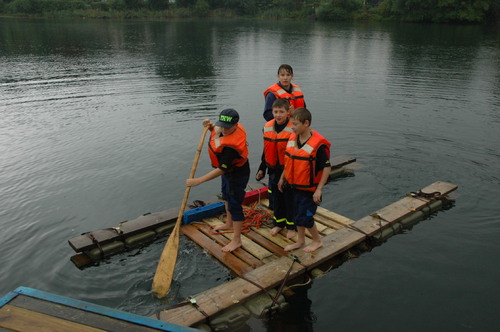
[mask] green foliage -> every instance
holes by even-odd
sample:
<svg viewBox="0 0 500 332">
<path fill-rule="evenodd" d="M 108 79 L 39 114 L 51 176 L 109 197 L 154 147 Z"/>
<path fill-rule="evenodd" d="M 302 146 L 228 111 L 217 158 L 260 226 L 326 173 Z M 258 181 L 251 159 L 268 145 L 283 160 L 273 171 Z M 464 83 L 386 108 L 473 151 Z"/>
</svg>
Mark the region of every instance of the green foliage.
<svg viewBox="0 0 500 332">
<path fill-rule="evenodd" d="M 500 0 L 340 0 L 176 0 L 174 5 L 167 0 L 110 0 L 106 1 L 98 0 L 0 0 L 0 13 L 42 16 L 111 17 L 129 18 L 204 17 L 223 17 L 246 16 L 273 19 L 291 19 L 298 20 L 314 17 L 320 20 L 328 21 L 351 20 L 394 20 L 420 22 L 451 23 L 459 23 L 472 24 L 490 22 L 497 22 L 500 18 Z"/>
<path fill-rule="evenodd" d="M 168 0 L 147 0 L 146 3 L 148 8 L 152 10 L 164 10 L 168 8 Z"/>
<path fill-rule="evenodd" d="M 111 7 L 109 2 L 104 2 L 98 1 L 100 2 L 92 2 L 90 3 L 90 7 L 95 10 L 107 12 L 109 11 Z"/>
<path fill-rule="evenodd" d="M 188 8 L 176 8 L 174 14 L 175 17 L 184 18 L 189 18 L 193 16 L 192 10 Z"/>
<path fill-rule="evenodd" d="M 69 1 L 61 0 L 15 0 L 8 4 L 7 7 L 8 12 L 12 13 L 35 14 L 39 14 L 43 12 L 52 12 L 59 11 L 74 10 L 88 8 L 88 4 L 86 2 L 78 0 Z"/>
<path fill-rule="evenodd" d="M 199 17 L 204 17 L 208 16 L 209 12 L 209 5 L 207 1 L 203 0 L 197 0 L 195 4 L 194 11 L 195 15 Z"/>
<path fill-rule="evenodd" d="M 117 10 L 124 10 L 126 9 L 126 5 L 125 0 L 112 0 L 110 5 L 112 9 Z"/>
<path fill-rule="evenodd" d="M 382 4 L 379 10 L 381 14 L 406 21 L 447 23 L 451 22 L 476 23 L 484 21 L 489 12 L 493 9 L 497 0 L 406 0 L 385 0 Z"/>
<path fill-rule="evenodd" d="M 360 1 L 356 0 L 329 0 L 331 1 L 321 3 L 319 7 L 317 15 L 319 20 L 330 21 L 349 20 L 353 19 L 355 12 L 361 9 L 362 5 Z"/>
<path fill-rule="evenodd" d="M 125 8 L 133 10 L 137 9 L 142 8 L 146 5 L 145 4 L 143 0 L 124 0 L 125 6 Z"/>
<path fill-rule="evenodd" d="M 196 0 L 176 0 L 175 3 L 176 7 L 181 8 L 193 8 L 196 2 Z"/>
<path fill-rule="evenodd" d="M 16 0 L 12 2 L 7 6 L 8 11 L 12 13 L 13 13 L 36 14 L 41 13 L 42 9 L 40 5 L 40 1 L 34 0 Z"/>
</svg>

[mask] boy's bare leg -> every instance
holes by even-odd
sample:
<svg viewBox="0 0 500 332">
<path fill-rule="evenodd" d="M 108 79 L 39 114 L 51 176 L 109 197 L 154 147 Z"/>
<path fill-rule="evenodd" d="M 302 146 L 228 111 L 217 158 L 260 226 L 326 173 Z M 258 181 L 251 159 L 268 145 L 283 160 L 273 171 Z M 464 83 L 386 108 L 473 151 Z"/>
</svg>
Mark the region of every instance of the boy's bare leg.
<svg viewBox="0 0 500 332">
<path fill-rule="evenodd" d="M 225 223 L 223 224 L 217 225 L 213 227 L 213 230 L 217 231 L 220 230 L 232 230 L 233 228 L 233 222 L 232 217 L 229 211 L 228 206 L 228 202 L 225 202 L 225 204 L 227 219 Z"/>
<path fill-rule="evenodd" d="M 230 243 L 225 246 L 221 249 L 223 253 L 224 252 L 231 252 L 242 246 L 241 235 L 242 222 L 238 221 L 234 222 L 231 220 L 233 227 L 234 232 L 233 233 L 233 237 Z"/>
<path fill-rule="evenodd" d="M 289 239 L 290 239 L 294 238 L 297 234 L 297 232 L 296 231 L 292 229 L 288 229 L 287 232 L 287 236 L 285 236 Z"/>
<path fill-rule="evenodd" d="M 306 247 L 303 250 L 306 252 L 312 252 L 322 247 L 323 246 L 323 242 L 321 241 L 321 237 L 317 229 L 315 224 L 312 225 L 314 226 L 308 229 L 311 235 L 313 241 Z"/>
<path fill-rule="evenodd" d="M 282 227 L 276 226 L 274 227 L 270 230 L 270 234 L 273 236 L 276 236 L 282 229 Z"/>
<path fill-rule="evenodd" d="M 298 238 L 296 243 L 289 245 L 284 248 L 285 251 L 290 251 L 301 248 L 305 243 L 305 228 L 301 226 L 298 226 Z"/>
</svg>

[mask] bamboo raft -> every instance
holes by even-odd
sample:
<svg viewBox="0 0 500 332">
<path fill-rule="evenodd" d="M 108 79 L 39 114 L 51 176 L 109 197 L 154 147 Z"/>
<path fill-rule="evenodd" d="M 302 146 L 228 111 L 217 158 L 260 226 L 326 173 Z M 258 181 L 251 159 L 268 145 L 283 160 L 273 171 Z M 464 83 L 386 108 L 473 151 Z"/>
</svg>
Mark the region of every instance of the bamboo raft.
<svg viewBox="0 0 500 332">
<path fill-rule="evenodd" d="M 213 323 L 214 319 L 226 313 L 233 316 L 243 315 L 242 310 L 248 312 L 242 305 L 283 284 L 284 280 L 289 282 L 321 273 L 321 271 L 342 264 L 345 254 L 352 250 L 365 251 L 364 247 L 375 240 L 382 241 L 404 228 L 409 227 L 418 221 L 424 219 L 452 201 L 446 196 L 458 188 L 455 184 L 438 181 L 422 189 L 407 195 L 400 200 L 356 221 L 320 207 L 314 217 L 318 229 L 322 235 L 323 247 L 312 253 L 306 253 L 301 250 L 295 250 L 290 254 L 282 249 L 292 242 L 281 234 L 272 237 L 266 227 L 254 228 L 249 232 L 242 235 L 243 246 L 231 253 L 222 253 L 221 248 L 231 240 L 231 234 L 214 234 L 209 228 L 222 222 L 219 217 L 206 217 L 200 222 L 186 224 L 181 227 L 181 232 L 197 243 L 231 270 L 237 277 L 228 282 L 193 296 L 183 305 L 161 311 L 151 316 L 160 320 L 184 326 L 201 327 L 208 319 Z M 266 205 L 268 200 L 263 200 L 261 204 Z"/>
</svg>

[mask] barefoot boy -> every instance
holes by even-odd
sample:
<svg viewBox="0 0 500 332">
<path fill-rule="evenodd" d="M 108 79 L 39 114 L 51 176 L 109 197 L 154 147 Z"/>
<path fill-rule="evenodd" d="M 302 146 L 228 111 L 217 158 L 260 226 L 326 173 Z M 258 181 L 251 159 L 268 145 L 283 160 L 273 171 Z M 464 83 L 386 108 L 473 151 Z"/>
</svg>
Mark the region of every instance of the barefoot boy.
<svg viewBox="0 0 500 332">
<path fill-rule="evenodd" d="M 286 252 L 300 248 L 305 245 L 305 227 L 309 230 L 313 242 L 302 250 L 312 252 L 323 246 L 320 236 L 313 219 L 317 206 L 321 201 L 322 189 L 328 180 L 331 168 L 329 159 L 330 153 L 330 142 L 314 130 L 310 129 L 311 119 L 311 113 L 305 108 L 298 108 L 291 113 L 291 120 L 294 133 L 291 135 L 286 148 L 284 170 L 278 184 L 279 191 L 285 190 L 287 202 L 292 209 L 293 220 L 298 229 L 298 239 L 296 243 L 285 247 Z"/>
<path fill-rule="evenodd" d="M 239 122 L 239 115 L 235 109 L 225 109 L 220 113 L 218 121 L 214 125 L 207 119 L 203 121 L 203 126 L 208 126 L 211 133 L 208 149 L 212 165 L 215 169 L 199 178 L 187 179 L 186 186 L 195 186 L 215 178 L 221 175 L 221 182 L 222 198 L 225 202 L 227 216 L 227 220 L 224 224 L 214 227 L 215 230 L 227 230 L 231 229 L 234 231 L 233 238 L 229 244 L 222 248 L 222 252 L 231 252 L 242 246 L 241 237 L 241 229 L 242 223 L 245 219 L 243 212 L 242 204 L 245 194 L 245 189 L 249 181 L 250 169 L 248 159 L 248 149 L 246 139 L 246 133 L 243 127 Z"/>
<path fill-rule="evenodd" d="M 289 121 L 288 113 L 290 108 L 289 103 L 286 99 L 276 99 L 273 104 L 272 111 L 274 119 L 266 123 L 263 129 L 264 149 L 261 165 L 256 177 L 258 181 L 264 177 L 266 168 L 268 168 L 269 182 L 268 180 L 270 206 L 274 212 L 273 223 L 274 227 L 270 231 L 271 235 L 276 236 L 285 226 L 287 229 L 287 238 L 293 238 L 296 234 L 296 227 L 291 220 L 287 220 L 287 206 L 284 195 L 278 188 L 278 183 L 284 168 L 285 151 L 289 137 L 293 133 L 291 121 Z"/>
</svg>

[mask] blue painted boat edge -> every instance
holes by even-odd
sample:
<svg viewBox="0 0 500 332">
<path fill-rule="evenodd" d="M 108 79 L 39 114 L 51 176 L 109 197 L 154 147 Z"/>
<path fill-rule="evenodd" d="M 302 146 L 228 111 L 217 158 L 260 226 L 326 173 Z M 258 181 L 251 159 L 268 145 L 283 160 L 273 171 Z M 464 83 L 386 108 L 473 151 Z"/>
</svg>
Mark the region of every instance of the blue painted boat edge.
<svg viewBox="0 0 500 332">
<path fill-rule="evenodd" d="M 4 296 L 5 297 L 0 298 L 0 308 L 1 308 L 6 304 L 8 303 L 19 294 L 15 293 L 17 292 L 9 292 L 9 293 Z"/>
<path fill-rule="evenodd" d="M 147 317 L 110 308 L 84 301 L 77 300 L 54 294 L 27 287 L 21 286 L 9 293 L 4 297 L 0 299 L 0 307 L 7 303 L 20 294 L 31 297 L 59 304 L 65 305 L 87 311 L 110 317 L 119 319 L 133 323 L 166 331 L 177 332 L 199 332 L 199 330 L 189 327 L 177 325 Z"/>
</svg>

